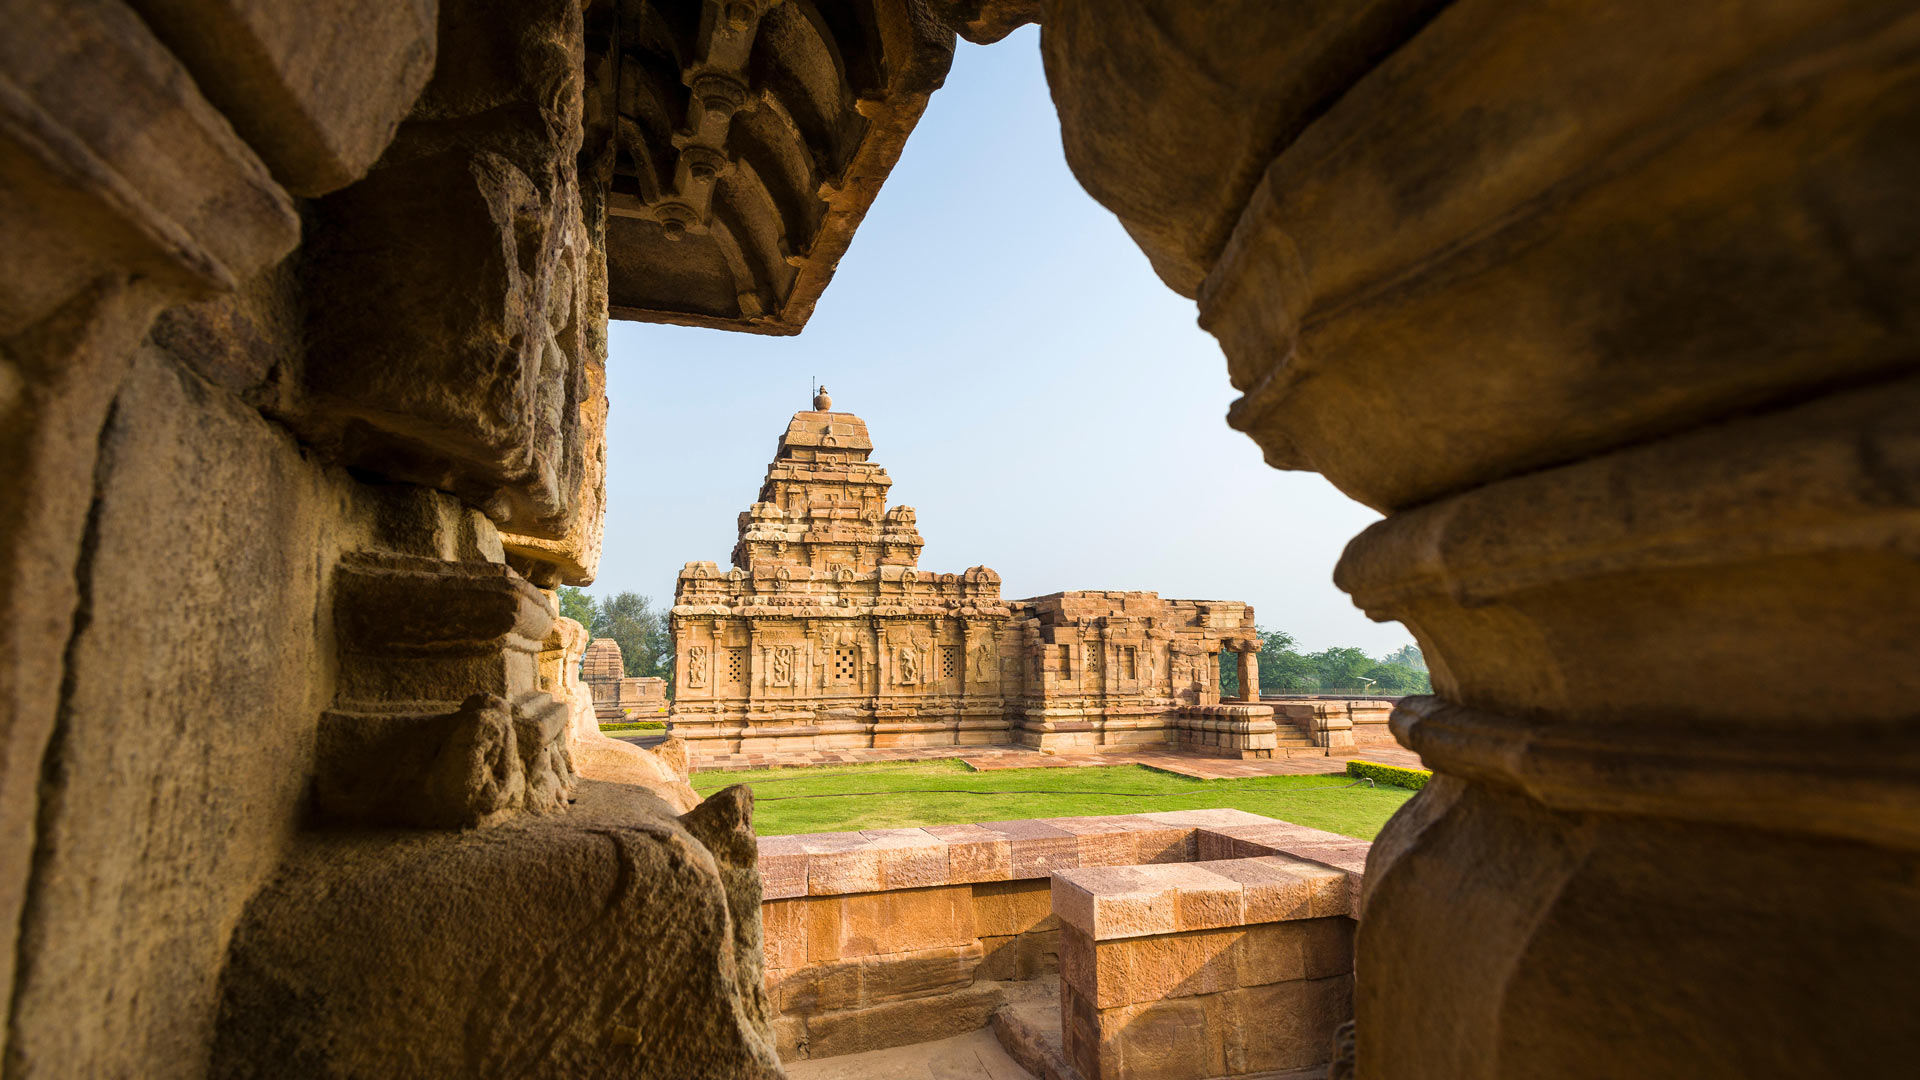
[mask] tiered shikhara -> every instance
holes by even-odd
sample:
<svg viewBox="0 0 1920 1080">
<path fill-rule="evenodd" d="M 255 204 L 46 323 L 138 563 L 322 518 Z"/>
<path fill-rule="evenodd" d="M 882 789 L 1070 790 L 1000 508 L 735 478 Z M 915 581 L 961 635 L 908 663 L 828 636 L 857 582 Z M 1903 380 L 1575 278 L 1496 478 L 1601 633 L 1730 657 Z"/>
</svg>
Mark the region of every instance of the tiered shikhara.
<svg viewBox="0 0 1920 1080">
<path fill-rule="evenodd" d="M 672 728 L 701 757 L 753 750 L 1020 743 L 1040 747 L 1155 744 L 1176 741 L 1176 718 L 1219 703 L 1218 656 L 1226 648 L 1250 660 L 1259 645 L 1249 604 L 1164 600 L 1150 592 L 1068 592 L 1008 603 L 1000 598 L 1000 575 L 983 566 L 941 575 L 916 568 L 922 544 L 912 507 L 885 505 L 891 481 L 885 469 L 868 459 L 873 447 L 864 421 L 848 412 L 806 411 L 795 414 L 781 439 L 756 503 L 741 516 L 731 572 L 711 562 L 687 562 L 679 576 L 671 618 L 677 666 Z M 1257 686 L 1251 663 L 1242 662 L 1243 686 Z"/>
</svg>

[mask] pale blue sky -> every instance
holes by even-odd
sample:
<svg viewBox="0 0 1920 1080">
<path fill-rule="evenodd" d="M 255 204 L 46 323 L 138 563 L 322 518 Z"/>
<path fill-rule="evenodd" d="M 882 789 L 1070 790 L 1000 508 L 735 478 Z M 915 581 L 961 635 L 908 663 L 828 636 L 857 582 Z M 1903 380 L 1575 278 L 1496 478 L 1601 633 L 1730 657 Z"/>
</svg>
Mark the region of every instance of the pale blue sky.
<svg viewBox="0 0 1920 1080">
<path fill-rule="evenodd" d="M 751 503 L 789 415 L 810 405 L 810 378 L 819 377 L 840 409 L 862 416 L 894 481 L 891 502 L 917 507 L 925 569 L 954 573 L 982 563 L 1000 572 L 1008 599 L 1070 589 L 1148 589 L 1172 598 L 1248 600 L 1263 627 L 1289 630 L 1309 649 L 1355 644 L 1378 656 L 1412 640 L 1400 625 L 1370 623 L 1330 581 L 1343 544 L 1378 517 L 1312 474 L 1279 472 L 1264 465 L 1257 447 L 1223 421 L 1234 395 L 1217 343 L 1196 326 L 1194 305 L 1162 286 L 1116 220 L 1081 190 L 1066 165 L 1031 26 L 993 47 L 961 45 L 945 88 L 937 92 L 802 335 L 790 339 L 618 321 L 611 332 L 607 540 L 594 595 L 633 590 L 668 604 L 678 567 L 693 559 L 728 565 L 738 514 Z"/>
</svg>

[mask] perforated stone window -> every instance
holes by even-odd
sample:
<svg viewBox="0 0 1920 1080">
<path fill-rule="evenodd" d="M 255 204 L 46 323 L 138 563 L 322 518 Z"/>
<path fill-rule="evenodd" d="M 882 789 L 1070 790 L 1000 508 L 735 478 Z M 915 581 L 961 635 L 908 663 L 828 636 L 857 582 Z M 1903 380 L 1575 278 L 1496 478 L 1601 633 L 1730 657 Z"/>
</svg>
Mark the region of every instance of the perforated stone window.
<svg viewBox="0 0 1920 1080">
<path fill-rule="evenodd" d="M 747 650 L 743 648 L 728 648 L 726 652 L 726 679 L 729 683 L 740 684 L 747 682 L 748 664 Z"/>
<path fill-rule="evenodd" d="M 956 678 L 960 671 L 960 651 L 957 645 L 941 645 L 939 649 L 939 674 L 941 679 L 948 680 Z"/>
<path fill-rule="evenodd" d="M 850 684 L 857 681 L 857 649 L 852 647 L 839 647 L 834 650 L 831 671 L 831 681 L 838 684 Z"/>
</svg>

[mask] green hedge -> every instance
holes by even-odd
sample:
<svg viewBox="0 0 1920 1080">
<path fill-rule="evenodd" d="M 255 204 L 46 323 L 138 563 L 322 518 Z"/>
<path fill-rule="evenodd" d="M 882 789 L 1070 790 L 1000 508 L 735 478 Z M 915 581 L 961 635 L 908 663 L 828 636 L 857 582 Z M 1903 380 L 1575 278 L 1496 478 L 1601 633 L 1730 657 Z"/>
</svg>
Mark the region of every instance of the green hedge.
<svg viewBox="0 0 1920 1080">
<path fill-rule="evenodd" d="M 1358 760 L 1352 760 L 1347 763 L 1346 774 L 1358 778 L 1371 778 L 1377 783 L 1392 785 L 1417 790 L 1424 786 L 1433 774 L 1427 770 L 1411 769 Z"/>
<path fill-rule="evenodd" d="M 629 732 L 636 731 L 664 731 L 666 727 L 664 722 L 641 721 L 637 722 L 606 723 L 600 725 L 600 730 L 604 733 Z"/>
</svg>

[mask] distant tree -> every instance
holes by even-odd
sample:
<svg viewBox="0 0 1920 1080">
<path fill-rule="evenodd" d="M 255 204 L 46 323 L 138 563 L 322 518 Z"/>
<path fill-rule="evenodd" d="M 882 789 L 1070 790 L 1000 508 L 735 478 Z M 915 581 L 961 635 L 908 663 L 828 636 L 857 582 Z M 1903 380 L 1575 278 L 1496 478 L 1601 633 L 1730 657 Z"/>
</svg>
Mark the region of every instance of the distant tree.
<svg viewBox="0 0 1920 1080">
<path fill-rule="evenodd" d="M 1400 694 L 1431 693 L 1430 681 L 1417 646 L 1406 646 L 1378 661 L 1357 647 L 1337 647 L 1302 656 L 1293 637 L 1285 631 L 1257 630 L 1264 646 L 1258 655 L 1262 693 L 1308 692 L 1319 691 L 1334 693 L 1364 689 L 1372 679 L 1371 689 Z M 1223 697 L 1240 696 L 1237 655 L 1224 651 L 1220 658 L 1220 690 Z"/>
<path fill-rule="evenodd" d="M 1285 631 L 1258 629 L 1256 633 L 1262 638 L 1262 648 L 1258 656 L 1261 693 L 1308 690 L 1314 685 L 1312 665 L 1298 653 L 1295 639 Z M 1238 697 L 1240 692 L 1237 654 L 1222 652 L 1220 659 L 1220 689 L 1223 697 Z"/>
<path fill-rule="evenodd" d="M 1356 689 L 1365 685 L 1362 677 L 1377 663 L 1362 650 L 1356 647 L 1335 647 L 1311 654 L 1305 658 L 1312 666 L 1316 684 L 1321 689 Z"/>
<path fill-rule="evenodd" d="M 1303 691 L 1312 688 L 1314 673 L 1311 663 L 1298 652 L 1295 638 L 1283 631 L 1264 631 L 1260 632 L 1263 641 L 1263 648 L 1259 655 L 1260 683 L 1263 692 Z"/>
<path fill-rule="evenodd" d="M 1427 672 L 1400 662 L 1383 662 L 1373 666 L 1363 673 L 1366 677 L 1375 680 L 1374 688 L 1404 694 L 1422 694 L 1431 692 L 1431 683 Z"/>
<path fill-rule="evenodd" d="M 558 591 L 560 615 L 578 622 L 591 633 L 595 623 L 597 605 L 593 597 L 580 588 L 563 585 Z"/>
<path fill-rule="evenodd" d="M 1386 664 L 1401 664 L 1425 673 L 1429 669 L 1421 651 L 1416 645 L 1408 644 L 1382 658 L 1381 663 Z"/>
<path fill-rule="evenodd" d="M 621 592 L 597 604 L 591 628 L 593 638 L 611 638 L 620 645 L 626 676 L 670 678 L 670 671 L 661 670 L 671 648 L 667 627 L 667 612 L 653 608 L 650 598 L 631 592 Z"/>
</svg>

